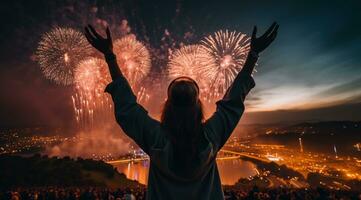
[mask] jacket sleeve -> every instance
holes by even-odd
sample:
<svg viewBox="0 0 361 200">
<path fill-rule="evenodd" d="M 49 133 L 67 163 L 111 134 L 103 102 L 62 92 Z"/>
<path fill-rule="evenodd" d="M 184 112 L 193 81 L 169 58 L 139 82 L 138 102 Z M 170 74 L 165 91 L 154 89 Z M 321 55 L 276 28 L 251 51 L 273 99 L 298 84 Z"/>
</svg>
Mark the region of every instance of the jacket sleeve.
<svg viewBox="0 0 361 200">
<path fill-rule="evenodd" d="M 205 122 L 204 127 L 206 133 L 209 138 L 214 146 L 216 151 L 220 150 L 226 142 L 232 133 L 239 121 L 245 109 L 244 105 L 244 101 L 246 97 L 249 92 L 255 85 L 253 78 L 248 74 L 241 71 L 237 76 L 232 85 L 228 89 L 226 93 L 222 99 L 216 103 L 216 110 L 214 114 Z"/>
<path fill-rule="evenodd" d="M 115 80 L 106 87 L 105 91 L 111 94 L 114 104 L 115 113 L 115 117 L 118 123 L 124 132 L 132 139 L 147 153 L 149 153 L 149 149 L 155 142 L 159 136 L 160 124 L 158 121 L 150 117 L 147 112 L 142 106 L 137 103 L 136 98 L 128 82 L 123 75 Z"/>
</svg>

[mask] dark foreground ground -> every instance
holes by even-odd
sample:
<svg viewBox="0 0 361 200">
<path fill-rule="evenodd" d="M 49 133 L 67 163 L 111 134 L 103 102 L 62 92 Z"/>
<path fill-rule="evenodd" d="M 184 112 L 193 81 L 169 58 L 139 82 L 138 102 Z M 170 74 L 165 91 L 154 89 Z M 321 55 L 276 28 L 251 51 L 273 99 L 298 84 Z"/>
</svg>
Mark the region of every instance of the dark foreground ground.
<svg viewBox="0 0 361 200">
<path fill-rule="evenodd" d="M 129 200 L 135 199 L 140 200 L 146 198 L 146 186 L 134 181 L 127 179 L 125 175 L 120 173 L 112 166 L 104 162 L 95 160 L 78 158 L 74 159 L 67 157 L 61 158 L 36 155 L 29 157 L 25 157 L 6 155 L 0 155 L 0 200 L 41 200 L 45 199 L 56 200 L 69 200 L 83 199 L 98 200 Z M 224 186 L 224 194 L 227 199 L 361 199 L 361 191 L 345 191 L 314 187 L 305 189 L 281 188 L 275 188 L 271 189 L 263 184 L 254 185 L 258 183 L 257 181 L 241 181 L 240 184 L 236 184 L 232 186 Z"/>
<path fill-rule="evenodd" d="M 23 200 L 40 200 L 44 199 L 57 200 L 75 200 L 79 199 L 102 200 L 110 200 L 117 199 L 134 200 L 132 199 L 141 200 L 146 198 L 146 190 L 144 187 L 130 188 L 120 188 L 116 189 L 93 187 L 39 187 L 35 188 L 19 188 L 0 191 L 0 199 L 8 200 L 15 200 L 19 199 Z M 229 187 L 224 189 L 226 200 L 243 199 L 295 199 L 299 200 L 308 199 L 342 199 L 346 200 L 353 199 L 361 199 L 361 192 L 341 191 L 320 189 L 284 189 L 280 188 L 274 189 L 262 189 L 254 188 L 251 190 L 247 191 L 240 188 L 233 188 Z"/>
</svg>

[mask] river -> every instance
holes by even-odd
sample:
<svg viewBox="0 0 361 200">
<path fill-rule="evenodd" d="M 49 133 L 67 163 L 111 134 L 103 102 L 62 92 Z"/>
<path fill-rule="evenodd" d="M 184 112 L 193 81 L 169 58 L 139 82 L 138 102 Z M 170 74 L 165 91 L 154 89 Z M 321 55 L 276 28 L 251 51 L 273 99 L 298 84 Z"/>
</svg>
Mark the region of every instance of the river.
<svg viewBox="0 0 361 200">
<path fill-rule="evenodd" d="M 244 178 L 255 175 L 257 173 L 255 169 L 256 167 L 254 164 L 248 161 L 244 161 L 237 158 L 238 159 L 217 160 L 218 167 L 221 179 L 223 185 L 232 185 L 236 183 L 240 178 Z M 127 177 L 132 180 L 136 180 L 143 184 L 146 184 L 148 175 L 149 161 L 142 161 L 134 163 L 118 163 L 112 164 L 120 173 L 124 173 Z"/>
</svg>

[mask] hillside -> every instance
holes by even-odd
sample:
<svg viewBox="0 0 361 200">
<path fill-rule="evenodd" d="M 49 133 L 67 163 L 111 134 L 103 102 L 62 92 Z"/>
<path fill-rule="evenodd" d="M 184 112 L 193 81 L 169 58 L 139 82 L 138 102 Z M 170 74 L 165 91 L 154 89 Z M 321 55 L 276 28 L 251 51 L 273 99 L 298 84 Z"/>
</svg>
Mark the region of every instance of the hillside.
<svg viewBox="0 0 361 200">
<path fill-rule="evenodd" d="M 9 156 L 0 156 L 0 164 L 1 168 L 0 173 L 0 187 L 37 186 L 97 186 L 114 188 L 121 187 L 131 187 L 140 186 L 139 182 L 132 181 L 127 179 L 124 174 L 119 174 L 114 167 L 102 161 L 97 161 L 89 159 L 72 159 L 68 157 L 61 158 L 53 157 L 50 158 L 46 156 L 35 155 L 31 157 Z"/>
</svg>

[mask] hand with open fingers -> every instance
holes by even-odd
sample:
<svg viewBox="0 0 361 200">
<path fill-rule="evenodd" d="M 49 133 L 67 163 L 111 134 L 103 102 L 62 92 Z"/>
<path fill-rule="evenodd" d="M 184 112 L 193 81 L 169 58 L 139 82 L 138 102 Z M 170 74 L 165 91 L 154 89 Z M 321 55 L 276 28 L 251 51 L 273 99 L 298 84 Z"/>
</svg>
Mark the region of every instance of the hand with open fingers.
<svg viewBox="0 0 361 200">
<path fill-rule="evenodd" d="M 259 53 L 263 51 L 273 42 L 277 35 L 277 33 L 279 26 L 275 21 L 262 36 L 257 38 L 256 35 L 257 31 L 257 27 L 256 26 L 254 27 L 251 39 L 251 51 L 253 51 L 258 54 Z"/>
<path fill-rule="evenodd" d="M 111 34 L 108 26 L 106 29 L 106 33 L 107 37 L 105 38 L 100 35 L 91 25 L 89 25 L 85 27 L 85 36 L 90 44 L 99 51 L 103 53 L 104 54 L 109 54 L 113 52 L 113 48 Z"/>
</svg>

